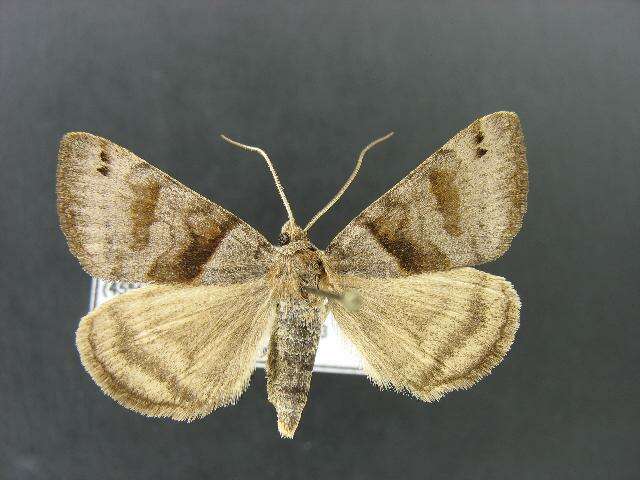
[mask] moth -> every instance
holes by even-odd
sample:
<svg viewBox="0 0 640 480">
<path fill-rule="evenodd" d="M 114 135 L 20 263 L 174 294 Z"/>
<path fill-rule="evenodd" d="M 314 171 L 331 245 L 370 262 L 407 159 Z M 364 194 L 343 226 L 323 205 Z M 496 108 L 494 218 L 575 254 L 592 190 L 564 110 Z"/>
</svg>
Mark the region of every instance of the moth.
<svg viewBox="0 0 640 480">
<path fill-rule="evenodd" d="M 322 251 L 307 238 L 310 227 L 339 200 L 356 176 L 368 150 L 392 135 L 375 140 L 361 151 L 352 174 L 329 203 L 302 228 L 297 223 L 273 164 L 265 151 L 223 137 L 232 144 L 264 157 L 288 216 L 276 247 L 242 220 L 116 144 L 88 133 L 68 133 L 61 139 L 57 177 L 57 210 L 69 248 L 90 275 L 111 281 L 144 282 L 146 286 L 114 298 L 82 318 L 75 338 L 83 366 L 103 391 L 124 406 L 142 414 L 189 421 L 206 415 L 219 407 L 234 403 L 247 387 L 262 345 L 269 340 L 266 367 L 268 401 L 275 407 L 279 432 L 284 437 L 293 438 L 307 400 L 321 327 L 330 310 L 344 335 L 361 354 L 365 371 L 377 386 L 409 393 L 428 403 L 450 391 L 472 386 L 502 360 L 512 343 L 519 324 L 520 299 L 506 279 L 471 268 L 502 256 L 521 227 L 526 207 L 528 176 L 523 135 L 517 114 L 499 111 L 475 120 L 350 222 Z"/>
</svg>

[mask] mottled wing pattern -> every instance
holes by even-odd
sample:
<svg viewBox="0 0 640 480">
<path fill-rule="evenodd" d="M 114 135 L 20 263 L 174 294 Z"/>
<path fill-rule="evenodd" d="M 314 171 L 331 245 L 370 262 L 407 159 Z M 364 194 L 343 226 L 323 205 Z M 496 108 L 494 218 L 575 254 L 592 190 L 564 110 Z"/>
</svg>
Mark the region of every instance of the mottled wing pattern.
<svg viewBox="0 0 640 480">
<path fill-rule="evenodd" d="M 269 291 L 262 279 L 252 282 L 222 286 L 149 286 L 123 294 L 105 303 L 82 319 L 76 337 L 78 347 L 83 365 L 103 391 L 125 407 L 150 416 L 164 416 L 179 420 L 189 420 L 206 415 L 218 407 L 233 403 L 246 388 L 260 349 L 270 329 L 275 311 L 269 297 Z"/>
<path fill-rule="evenodd" d="M 273 248 L 263 236 L 229 212 L 193 191 L 125 149 L 105 139 L 86 133 L 69 133 L 61 140 L 57 179 L 58 211 L 62 228 L 72 252 L 90 275 L 111 280 L 157 283 L 221 284 L 241 282 L 262 276 L 266 273 Z"/>
<path fill-rule="evenodd" d="M 479 119 L 460 132 L 390 190 L 368 207 L 334 238 L 327 249 L 328 259 L 338 273 L 378 277 L 395 277 L 485 263 L 502 255 L 509 247 L 511 240 L 520 229 L 525 211 L 528 183 L 523 134 L 517 114 L 509 112 L 498 112 Z"/>
<path fill-rule="evenodd" d="M 411 393 L 423 401 L 434 401 L 451 390 L 469 387 L 486 375 L 501 361 L 512 344 L 519 322 L 519 297 L 509 282 L 502 278 L 471 268 L 460 268 L 447 271 L 422 274 L 406 277 L 382 279 L 367 279 L 360 277 L 341 277 L 340 281 L 345 288 L 355 288 L 362 295 L 362 306 L 356 312 L 348 311 L 336 302 L 329 305 L 342 331 L 362 355 L 366 372 L 377 385 Z"/>
</svg>

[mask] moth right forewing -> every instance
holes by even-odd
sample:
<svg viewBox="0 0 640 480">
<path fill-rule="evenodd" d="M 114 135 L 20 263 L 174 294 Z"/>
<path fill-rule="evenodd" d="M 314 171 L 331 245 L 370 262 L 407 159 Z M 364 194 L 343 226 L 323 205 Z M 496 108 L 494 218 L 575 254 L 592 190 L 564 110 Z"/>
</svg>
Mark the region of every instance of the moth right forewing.
<svg viewBox="0 0 640 480">
<path fill-rule="evenodd" d="M 479 119 L 460 132 L 390 190 L 368 207 L 334 238 L 327 249 L 327 255 L 334 268 L 340 273 L 379 277 L 394 277 L 480 264 L 495 259 L 505 251 L 520 228 L 526 207 L 527 185 L 527 171 L 523 134 L 517 115 L 510 112 L 498 112 Z"/>
</svg>

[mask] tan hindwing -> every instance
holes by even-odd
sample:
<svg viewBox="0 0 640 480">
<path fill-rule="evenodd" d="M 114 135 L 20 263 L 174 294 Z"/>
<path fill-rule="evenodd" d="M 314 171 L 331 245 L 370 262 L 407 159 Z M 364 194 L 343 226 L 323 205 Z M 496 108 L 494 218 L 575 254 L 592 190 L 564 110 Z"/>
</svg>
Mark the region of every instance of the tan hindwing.
<svg viewBox="0 0 640 480">
<path fill-rule="evenodd" d="M 355 277 L 340 277 L 343 288 L 356 288 L 362 297 L 362 306 L 355 312 L 346 311 L 340 304 L 332 303 L 330 307 L 342 331 L 362 355 L 368 375 L 379 386 L 408 392 L 425 401 L 433 401 L 452 390 L 469 387 L 485 376 L 502 360 L 512 343 L 519 324 L 520 299 L 509 282 L 502 278 L 471 268 L 459 268 L 452 270 L 391 279 L 366 279 Z"/>
<path fill-rule="evenodd" d="M 520 229 L 525 211 L 528 185 L 523 133 L 517 114 L 509 112 L 497 112 L 479 119 L 460 132 L 386 193 L 368 207 L 333 239 L 326 251 L 333 269 L 340 273 L 377 277 L 393 277 L 481 264 L 497 258 L 507 250 L 513 237 Z"/>
<path fill-rule="evenodd" d="M 83 365 L 103 391 L 125 407 L 150 416 L 164 416 L 179 420 L 189 420 L 206 415 L 216 408 L 235 402 L 247 386 L 260 348 L 271 328 L 275 310 L 270 301 L 268 289 L 262 279 L 248 283 L 225 286 L 151 286 L 132 291 L 110 300 L 83 318 L 78 329 L 76 339 Z"/>
<path fill-rule="evenodd" d="M 60 146 L 57 179 L 58 210 L 61 226 L 72 252 L 91 275 L 105 279 L 135 282 L 209 284 L 238 283 L 264 276 L 274 249 L 263 236 L 231 213 L 188 188 L 127 150 L 105 139 L 86 133 L 69 133 L 63 137 Z"/>
</svg>

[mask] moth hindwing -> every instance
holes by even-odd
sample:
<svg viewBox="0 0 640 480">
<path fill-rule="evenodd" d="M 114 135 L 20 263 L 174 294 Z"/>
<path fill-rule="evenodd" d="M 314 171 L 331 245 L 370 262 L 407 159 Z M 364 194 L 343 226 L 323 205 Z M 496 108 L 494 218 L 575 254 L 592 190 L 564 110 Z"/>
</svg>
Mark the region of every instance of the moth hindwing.
<svg viewBox="0 0 640 480">
<path fill-rule="evenodd" d="M 237 217 L 116 144 L 88 133 L 69 133 L 61 140 L 57 178 L 58 214 L 70 248 L 88 274 L 105 279 L 149 284 L 106 302 L 82 319 L 76 337 L 82 363 L 102 390 L 124 406 L 147 415 L 192 420 L 235 401 L 246 388 L 262 343 L 268 339 L 267 395 L 277 412 L 279 432 L 285 437 L 293 437 L 308 397 L 320 330 L 328 311 L 332 311 L 338 325 L 362 356 L 367 374 L 379 386 L 408 392 L 429 402 L 454 389 L 466 388 L 489 373 L 508 351 L 518 326 L 520 300 L 507 280 L 470 268 L 502 256 L 520 227 L 526 207 L 527 173 L 523 135 L 517 115 L 501 111 L 474 121 L 360 214 L 322 252 L 310 242 L 306 232 L 341 197 L 355 177 L 368 150 L 392 135 L 379 138 L 361 151 L 351 176 L 325 207 L 303 228 L 298 226 L 272 162 L 265 151 L 222 137 L 232 144 L 261 155 L 269 167 L 288 216 L 277 247 Z"/>
</svg>

